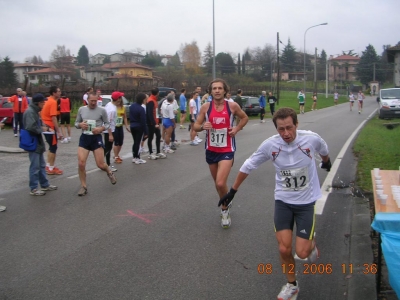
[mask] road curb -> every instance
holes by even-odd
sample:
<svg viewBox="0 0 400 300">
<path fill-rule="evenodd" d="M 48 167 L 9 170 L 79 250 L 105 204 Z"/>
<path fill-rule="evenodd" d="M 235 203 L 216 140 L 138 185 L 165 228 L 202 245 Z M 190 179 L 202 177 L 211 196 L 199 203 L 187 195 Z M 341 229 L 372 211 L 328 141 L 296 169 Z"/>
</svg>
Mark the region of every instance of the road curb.
<svg viewBox="0 0 400 300">
<path fill-rule="evenodd" d="M 369 198 L 364 198 L 354 197 L 353 214 L 353 221 L 351 227 L 350 258 L 349 263 L 353 265 L 353 273 L 349 279 L 348 277 L 348 300 L 365 299 L 377 300 L 376 281 L 376 274 L 364 274 L 363 272 L 365 268 L 364 264 L 372 265 L 373 261 L 373 256 L 371 244 L 371 226 L 369 202 Z"/>
<path fill-rule="evenodd" d="M 26 151 L 20 148 L 8 147 L 0 146 L 0 153 L 26 153 Z"/>
</svg>

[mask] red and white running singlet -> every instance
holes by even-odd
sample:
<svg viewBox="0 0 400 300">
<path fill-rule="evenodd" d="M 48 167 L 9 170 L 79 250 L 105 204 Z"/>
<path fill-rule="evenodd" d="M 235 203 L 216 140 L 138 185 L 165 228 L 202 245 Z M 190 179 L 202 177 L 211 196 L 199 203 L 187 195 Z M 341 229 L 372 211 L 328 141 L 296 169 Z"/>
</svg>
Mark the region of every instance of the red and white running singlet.
<svg viewBox="0 0 400 300">
<path fill-rule="evenodd" d="M 223 110 L 219 112 L 215 109 L 215 102 L 211 100 L 209 108 L 206 115 L 206 121 L 209 121 L 212 125 L 212 129 L 208 130 L 207 129 L 205 149 L 211 151 L 221 153 L 232 152 L 236 151 L 235 138 L 228 135 L 228 131 L 233 125 L 234 117 L 229 108 L 229 103 L 225 100 Z"/>
</svg>

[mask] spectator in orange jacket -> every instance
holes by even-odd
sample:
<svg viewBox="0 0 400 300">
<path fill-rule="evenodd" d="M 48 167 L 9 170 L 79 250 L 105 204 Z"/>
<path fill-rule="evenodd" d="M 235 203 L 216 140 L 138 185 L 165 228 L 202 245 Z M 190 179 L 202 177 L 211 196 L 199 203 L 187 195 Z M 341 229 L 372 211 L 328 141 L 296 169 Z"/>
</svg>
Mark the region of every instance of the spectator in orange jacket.
<svg viewBox="0 0 400 300">
<path fill-rule="evenodd" d="M 13 103 L 13 113 L 14 111 L 13 124 L 14 136 L 17 137 L 18 127 L 19 125 L 19 130 L 24 129 L 23 124 L 23 114 L 28 107 L 28 102 L 27 97 L 23 95 L 23 91 L 20 87 L 17 90 L 17 95 L 12 96 L 7 100 L 12 103 Z"/>
</svg>

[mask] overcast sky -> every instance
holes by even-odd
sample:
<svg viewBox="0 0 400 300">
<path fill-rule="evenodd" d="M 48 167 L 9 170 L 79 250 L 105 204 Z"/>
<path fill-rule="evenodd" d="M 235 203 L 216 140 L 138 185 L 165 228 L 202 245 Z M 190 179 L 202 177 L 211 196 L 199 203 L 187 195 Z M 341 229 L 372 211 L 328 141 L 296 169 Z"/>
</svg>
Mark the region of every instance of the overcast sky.
<svg viewBox="0 0 400 300">
<path fill-rule="evenodd" d="M 80 47 L 85 44 L 91 55 L 99 53 L 110 54 L 123 50 L 128 51 L 139 48 L 145 51 L 157 50 L 159 54 L 175 54 L 183 44 L 196 40 L 202 54 L 208 42 L 213 43 L 213 0 L 68 0 L 64 1 L 42 0 L 0 0 L 0 57 L 8 56 L 14 61 L 24 62 L 26 57 L 41 56 L 43 60 L 48 60 L 56 45 L 64 45 L 76 56 Z M 318 54 L 323 49 L 330 55 L 340 54 L 344 51 L 351 50 L 361 55 L 368 44 L 372 44 L 379 55 L 382 53 L 382 46 L 388 44 L 394 45 L 400 41 L 400 0 L 278 0 L 215 0 L 215 53 L 228 52 L 235 55 L 243 53 L 245 48 L 262 47 L 266 44 L 276 45 L 277 31 L 281 41 L 286 45 L 289 37 L 293 46 L 302 52 L 304 48 L 304 34 L 307 28 L 327 21 L 327 26 L 319 26 L 308 30 L 306 37 L 306 49 L 308 53 L 314 53 L 314 49 L 318 47 Z"/>
</svg>

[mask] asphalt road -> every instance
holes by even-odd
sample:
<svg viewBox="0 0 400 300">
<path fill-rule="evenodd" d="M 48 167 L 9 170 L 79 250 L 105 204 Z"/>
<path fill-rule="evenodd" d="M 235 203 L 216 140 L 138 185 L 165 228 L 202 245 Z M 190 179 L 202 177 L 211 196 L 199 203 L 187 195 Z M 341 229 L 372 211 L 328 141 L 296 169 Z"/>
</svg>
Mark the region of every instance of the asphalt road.
<svg viewBox="0 0 400 300">
<path fill-rule="evenodd" d="M 132 164 L 130 158 L 131 137 L 127 134 L 123 151 L 124 162 L 118 166 L 117 183 L 114 187 L 103 172 L 97 170 L 91 154 L 88 164 L 88 194 L 84 197 L 77 197 L 79 186 L 76 157 L 78 131 L 74 130 L 72 144 L 60 144 L 56 163 L 64 171 L 64 175 L 50 177 L 52 183 L 60 188 L 42 197 L 30 197 L 28 185 L 28 158 L 26 154 L 1 153 L 0 205 L 7 205 L 7 211 L 0 213 L 0 299 L 275 299 L 286 280 L 280 264 L 273 227 L 273 207 L 274 169 L 269 161 L 250 175 L 237 193 L 231 210 L 232 226 L 227 230 L 221 229 L 217 195 L 205 160 L 203 146 L 195 147 L 182 143 L 176 152 L 164 160 L 150 161 L 143 165 Z M 346 188 L 331 191 L 322 214 L 316 216 L 317 243 L 322 254 L 316 266 L 296 265 L 300 291 L 298 299 L 351 299 L 350 294 L 366 299 L 365 294 L 374 297 L 368 289 L 375 276 L 362 274 L 362 269 L 354 265 L 354 274 L 349 274 L 349 266 L 344 270 L 342 265 L 356 264 L 350 237 L 355 225 L 354 198 L 350 189 Z M 327 141 L 333 162 L 350 134 L 378 107 L 372 97 L 367 97 L 363 113 L 350 112 L 347 104 L 307 113 L 299 116 L 299 128 L 316 131 Z M 262 141 L 276 132 L 271 120 L 263 124 L 253 119 L 237 137 L 238 150 L 235 156 L 235 163 L 229 179 L 231 185 L 243 161 L 255 150 Z M 335 177 L 345 187 L 354 180 L 356 163 L 349 148 Z M 0 132 L 0 146 L 17 147 L 17 141 L 8 130 Z M 360 292 L 349 291 L 353 279 L 366 283 Z M 189 138 L 187 130 L 177 130 L 179 140 Z M 361 249 L 370 265 L 371 249 Z M 323 170 L 318 170 L 321 184 L 328 174 Z"/>
</svg>

